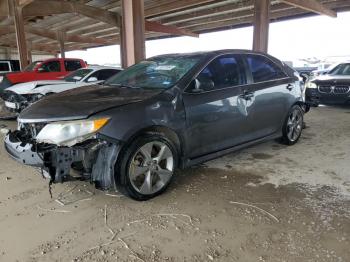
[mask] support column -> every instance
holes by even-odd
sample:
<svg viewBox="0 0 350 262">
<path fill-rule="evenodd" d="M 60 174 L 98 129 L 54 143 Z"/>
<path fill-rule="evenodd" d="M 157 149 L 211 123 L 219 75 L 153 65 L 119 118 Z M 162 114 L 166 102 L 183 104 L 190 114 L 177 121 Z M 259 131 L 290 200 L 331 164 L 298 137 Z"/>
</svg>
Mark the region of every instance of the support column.
<svg viewBox="0 0 350 262">
<path fill-rule="evenodd" d="M 122 23 L 120 31 L 121 41 L 121 53 L 122 67 L 125 68 L 130 66 L 144 59 L 145 57 L 145 35 L 144 4 L 144 0 L 122 0 Z"/>
<path fill-rule="evenodd" d="M 27 44 L 27 52 L 28 50 L 27 54 L 28 62 L 31 63 L 32 63 L 32 44 L 33 43 L 29 42 Z"/>
<path fill-rule="evenodd" d="M 267 53 L 268 49 L 269 28 L 270 18 L 269 20 L 270 6 L 270 0 L 255 0 L 254 3 L 254 27 L 253 46 L 253 50 Z"/>
<path fill-rule="evenodd" d="M 61 58 L 65 58 L 65 33 L 61 31 L 58 31 L 57 33 L 57 37 L 59 42 L 60 50 Z"/>
<path fill-rule="evenodd" d="M 19 56 L 20 58 L 21 69 L 24 69 L 28 64 L 28 59 L 27 54 L 28 56 L 26 41 L 24 26 L 24 23 L 22 11 L 22 7 L 20 6 L 19 5 L 18 0 L 9 0 L 10 9 L 13 14 L 14 18 L 15 28 L 16 34 L 16 38 Z"/>
<path fill-rule="evenodd" d="M 5 54 L 5 59 L 11 60 L 11 49 L 9 47 L 5 47 L 7 48 L 4 48 Z"/>
<path fill-rule="evenodd" d="M 133 4 L 133 15 L 134 35 L 135 59 L 135 63 L 137 63 L 145 59 L 146 56 L 145 51 L 145 26 L 144 5 L 144 0 L 132 0 Z"/>
</svg>

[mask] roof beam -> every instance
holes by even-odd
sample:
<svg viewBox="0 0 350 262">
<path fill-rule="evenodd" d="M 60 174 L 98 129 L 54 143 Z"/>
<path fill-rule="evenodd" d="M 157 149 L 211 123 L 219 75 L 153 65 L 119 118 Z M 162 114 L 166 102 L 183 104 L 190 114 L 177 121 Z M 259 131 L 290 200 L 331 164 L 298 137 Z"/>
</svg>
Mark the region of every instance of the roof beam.
<svg viewBox="0 0 350 262">
<path fill-rule="evenodd" d="M 326 6 L 319 2 L 315 0 L 280 0 L 280 1 L 291 5 L 302 9 L 316 13 L 322 15 L 326 15 L 332 17 L 337 17 L 337 13 L 334 11 L 326 7 Z"/>
<path fill-rule="evenodd" d="M 120 28 L 121 20 L 120 14 L 102 9 L 74 2 L 70 2 L 53 0 L 37 0 L 28 5 L 23 8 L 23 15 L 26 17 L 39 16 L 43 16 L 56 14 L 69 13 L 78 13 L 85 16 Z M 168 26 L 157 23 L 151 22 L 145 21 L 146 31 L 150 31 L 166 33 L 177 35 L 181 35 L 192 36 L 198 37 L 198 35 L 193 33 L 188 30 L 183 30 L 179 29 L 174 26 Z"/>
<path fill-rule="evenodd" d="M 29 4 L 30 4 L 36 0 L 19 0 L 19 6 L 25 6 Z"/>
<path fill-rule="evenodd" d="M 110 44 L 110 42 L 101 38 L 96 38 L 87 36 L 83 36 L 74 34 L 65 34 L 64 41 L 67 42 L 78 42 L 82 43 L 101 44 Z M 41 28 L 29 26 L 25 26 L 25 28 L 26 32 L 37 35 L 43 37 L 55 40 L 59 40 L 57 36 L 57 33 L 52 31 Z"/>
<path fill-rule="evenodd" d="M 0 3 L 0 17 L 9 17 L 10 14 L 9 5 L 7 0 L 1 0 Z"/>
<path fill-rule="evenodd" d="M 160 3 L 158 2 L 160 1 L 155 1 L 156 3 L 152 6 L 148 8 L 146 8 L 145 12 L 145 16 L 148 17 L 159 15 L 165 13 L 173 12 L 176 11 L 181 10 L 195 6 L 212 2 L 216 2 L 218 0 L 173 0 L 171 1 L 167 0 Z"/>
<path fill-rule="evenodd" d="M 145 23 L 146 31 L 157 32 L 165 33 L 173 35 L 186 36 L 195 37 L 199 38 L 199 34 L 198 34 L 186 29 L 182 29 L 178 27 L 169 25 L 165 25 L 158 22 L 152 21 L 147 21 L 147 19 Z"/>
<path fill-rule="evenodd" d="M 119 14 L 113 12 L 98 8 L 75 2 L 60 1 L 54 0 L 37 0 L 23 8 L 23 15 L 26 17 L 44 16 L 57 14 L 70 13 L 75 13 L 83 15 L 90 18 L 110 24 L 115 26 L 120 27 L 121 19 Z"/>
<path fill-rule="evenodd" d="M 240 5 L 237 3 L 233 3 L 227 4 L 213 8 L 196 11 L 189 13 L 179 15 L 169 18 L 161 19 L 162 23 L 167 24 L 173 24 L 183 22 L 187 22 L 193 20 L 199 19 L 203 19 L 214 16 L 220 16 L 248 10 L 254 10 L 253 1 L 247 1 L 245 6 Z"/>
<path fill-rule="evenodd" d="M 65 42 L 87 43 L 94 44 L 111 44 L 111 42 L 102 38 L 98 38 L 73 34 L 65 34 Z M 52 39 L 55 40 L 59 40 L 56 32 L 45 29 L 44 28 L 34 27 L 26 25 L 25 27 L 25 31 L 32 34 L 46 38 Z M 0 26 L 0 36 L 12 33 L 15 33 L 15 29 L 14 26 Z"/>
</svg>

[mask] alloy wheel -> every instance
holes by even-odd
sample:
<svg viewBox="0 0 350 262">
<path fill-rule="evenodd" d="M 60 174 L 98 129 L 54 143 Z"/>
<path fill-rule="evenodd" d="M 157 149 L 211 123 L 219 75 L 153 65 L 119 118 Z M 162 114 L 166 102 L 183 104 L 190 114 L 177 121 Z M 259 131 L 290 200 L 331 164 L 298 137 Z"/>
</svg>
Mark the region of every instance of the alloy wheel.
<svg viewBox="0 0 350 262">
<path fill-rule="evenodd" d="M 144 145 L 138 149 L 132 158 L 129 166 L 128 173 L 130 181 L 135 190 L 139 193 L 145 195 L 150 195 L 156 193 L 164 188 L 168 183 L 172 177 L 174 172 L 174 157 L 172 152 L 168 145 L 159 141 L 154 142 L 150 142 Z"/>
<path fill-rule="evenodd" d="M 287 126 L 287 135 L 288 139 L 292 142 L 294 142 L 298 139 L 301 134 L 303 126 L 303 116 L 301 111 L 297 109 L 295 109 L 290 115 L 288 119 Z"/>
</svg>

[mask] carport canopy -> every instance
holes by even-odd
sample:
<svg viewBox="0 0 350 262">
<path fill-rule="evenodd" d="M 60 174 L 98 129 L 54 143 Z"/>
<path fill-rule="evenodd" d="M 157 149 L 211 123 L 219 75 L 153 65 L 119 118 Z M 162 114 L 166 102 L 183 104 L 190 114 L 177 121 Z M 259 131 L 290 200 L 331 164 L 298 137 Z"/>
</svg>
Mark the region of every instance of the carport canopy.
<svg viewBox="0 0 350 262">
<path fill-rule="evenodd" d="M 203 33 L 254 25 L 254 35 L 252 48 L 257 51 L 267 52 L 268 46 L 269 22 L 277 21 L 318 14 L 333 17 L 337 17 L 337 12 L 350 10 L 350 0 L 119 0 L 83 0 L 79 1 L 69 0 L 0 0 L 0 47 L 7 49 L 18 49 L 22 68 L 26 66 L 31 59 L 32 52 L 65 56 L 65 51 L 82 50 L 89 48 L 119 44 L 121 45 L 122 66 L 127 67 L 145 58 L 145 40 L 179 36 L 197 37 Z"/>
</svg>

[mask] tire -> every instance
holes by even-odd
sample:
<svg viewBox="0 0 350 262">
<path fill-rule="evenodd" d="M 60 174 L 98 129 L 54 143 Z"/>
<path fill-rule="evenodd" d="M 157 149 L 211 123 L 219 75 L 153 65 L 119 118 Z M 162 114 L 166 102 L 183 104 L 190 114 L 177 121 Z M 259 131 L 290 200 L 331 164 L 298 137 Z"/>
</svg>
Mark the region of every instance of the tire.
<svg viewBox="0 0 350 262">
<path fill-rule="evenodd" d="M 178 154 L 175 146 L 173 142 L 162 135 L 158 133 L 147 133 L 131 142 L 121 153 L 120 157 L 116 165 L 115 181 L 117 189 L 120 193 L 139 201 L 144 201 L 155 197 L 161 194 L 166 190 L 174 175 L 178 160 Z M 156 160 L 157 158 L 161 161 Z"/>
<path fill-rule="evenodd" d="M 304 113 L 302 108 L 298 105 L 294 105 L 289 112 L 288 115 L 285 120 L 282 131 L 282 142 L 287 145 L 293 145 L 297 143 L 302 133 L 304 120 Z"/>
</svg>

